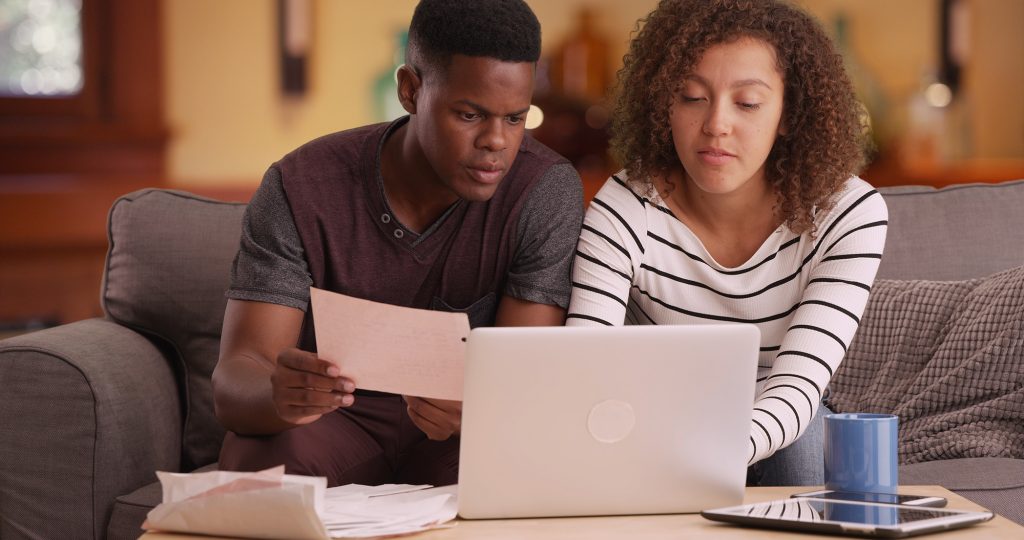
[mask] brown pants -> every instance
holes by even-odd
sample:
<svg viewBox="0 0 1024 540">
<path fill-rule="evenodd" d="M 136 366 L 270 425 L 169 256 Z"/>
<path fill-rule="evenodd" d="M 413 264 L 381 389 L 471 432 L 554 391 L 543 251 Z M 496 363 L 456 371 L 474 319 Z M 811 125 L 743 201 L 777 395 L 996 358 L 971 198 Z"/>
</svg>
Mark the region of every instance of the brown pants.
<svg viewBox="0 0 1024 540">
<path fill-rule="evenodd" d="M 370 485 L 390 483 L 445 485 L 458 483 L 459 438 L 455 436 L 445 441 L 430 441 L 411 421 L 401 396 L 375 393 L 367 395 L 357 392 L 354 405 L 325 415 L 315 422 L 270 436 L 243 436 L 228 432 L 221 450 L 219 466 L 222 470 L 255 471 L 283 464 L 287 473 L 327 477 L 329 487 L 351 483 Z"/>
</svg>

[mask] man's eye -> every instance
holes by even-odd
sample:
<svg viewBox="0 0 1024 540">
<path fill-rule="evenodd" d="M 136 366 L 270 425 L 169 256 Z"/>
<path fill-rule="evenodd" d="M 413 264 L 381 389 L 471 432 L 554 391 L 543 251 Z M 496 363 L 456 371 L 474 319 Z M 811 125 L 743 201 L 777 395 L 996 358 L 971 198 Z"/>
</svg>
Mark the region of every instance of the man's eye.
<svg viewBox="0 0 1024 540">
<path fill-rule="evenodd" d="M 513 125 L 516 125 L 524 121 L 524 118 L 521 116 L 510 116 L 506 118 L 508 122 Z"/>
<path fill-rule="evenodd" d="M 468 121 L 472 121 L 477 119 L 481 116 L 480 115 L 475 113 L 471 113 L 463 112 L 464 113 L 460 113 L 460 117 L 464 120 Z"/>
</svg>

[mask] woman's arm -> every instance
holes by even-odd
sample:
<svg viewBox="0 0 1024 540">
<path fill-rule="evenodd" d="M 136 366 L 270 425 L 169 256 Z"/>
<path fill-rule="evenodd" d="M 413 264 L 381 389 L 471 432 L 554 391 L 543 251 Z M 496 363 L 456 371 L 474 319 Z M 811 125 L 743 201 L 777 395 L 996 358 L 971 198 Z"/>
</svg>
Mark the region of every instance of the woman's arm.
<svg viewBox="0 0 1024 540">
<path fill-rule="evenodd" d="M 642 260 L 647 229 L 645 205 L 622 181 L 612 176 L 591 202 L 586 213 L 576 252 L 572 274 L 572 293 L 566 323 L 573 326 L 600 325 L 610 326 L 623 324 L 634 273 Z"/>
<path fill-rule="evenodd" d="M 820 230 L 819 246 L 810 278 L 761 391 L 755 399 L 749 446 L 750 464 L 763 459 L 794 442 L 804 431 L 816 412 L 826 386 L 840 364 L 858 327 L 884 248 L 887 226 L 887 210 L 880 194 L 865 185 L 849 194 L 852 201 L 836 211 L 837 218 Z"/>
</svg>

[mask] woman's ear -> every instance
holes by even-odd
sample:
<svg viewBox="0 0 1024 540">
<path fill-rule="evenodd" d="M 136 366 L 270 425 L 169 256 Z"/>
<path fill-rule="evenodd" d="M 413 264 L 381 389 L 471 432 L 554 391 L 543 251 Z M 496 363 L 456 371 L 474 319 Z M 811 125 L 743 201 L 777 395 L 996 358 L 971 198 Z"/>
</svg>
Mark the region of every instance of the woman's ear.
<svg viewBox="0 0 1024 540">
<path fill-rule="evenodd" d="M 415 69 L 406 63 L 398 68 L 396 73 L 399 101 L 408 114 L 416 114 L 416 110 L 417 100 L 422 83 L 422 79 Z"/>
<path fill-rule="evenodd" d="M 782 116 L 780 119 L 779 126 L 778 125 L 777 135 L 779 137 L 788 135 L 789 131 L 787 124 L 788 118 L 784 110 Z"/>
</svg>

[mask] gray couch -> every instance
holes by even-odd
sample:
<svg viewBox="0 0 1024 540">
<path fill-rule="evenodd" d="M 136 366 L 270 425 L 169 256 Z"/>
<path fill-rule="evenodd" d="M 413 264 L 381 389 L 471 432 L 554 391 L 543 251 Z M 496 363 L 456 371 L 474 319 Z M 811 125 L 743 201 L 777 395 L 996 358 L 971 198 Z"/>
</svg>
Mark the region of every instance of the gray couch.
<svg viewBox="0 0 1024 540">
<path fill-rule="evenodd" d="M 0 341 L 0 537 L 7 538 L 135 538 L 146 513 L 161 497 L 154 470 L 185 471 L 214 466 L 223 432 L 213 416 L 210 377 L 216 358 L 230 265 L 236 251 L 244 205 L 219 202 L 175 191 L 143 190 L 122 197 L 112 206 L 109 223 L 110 245 L 101 292 L 105 318 L 86 320 Z M 884 190 L 891 214 L 888 242 L 879 277 L 893 297 L 906 299 L 904 280 L 968 280 L 1022 265 L 1024 259 L 1023 181 L 1002 184 Z M 914 431 L 913 440 L 901 440 L 901 484 L 940 484 L 1024 524 L 1024 415 L 1012 416 L 1024 399 L 1024 334 L 1000 329 L 1003 346 L 1016 360 L 1016 375 L 996 391 L 1004 407 L 994 412 L 1009 437 L 1004 447 L 983 442 L 964 449 L 927 446 L 935 428 Z M 860 334 L 834 381 L 830 403 L 839 410 L 884 410 L 900 412 L 902 425 L 913 426 L 913 414 L 940 420 L 954 435 L 956 416 L 904 400 L 910 386 L 893 387 L 892 365 L 874 361 L 879 343 L 899 351 L 907 350 L 906 334 L 864 340 Z M 882 322 L 916 311 L 912 302 L 887 304 L 874 293 L 861 326 L 884 330 Z M 941 405 L 978 407 L 953 392 Z M 876 402 L 864 401 L 866 387 L 881 398 Z M 920 380 L 921 370 L 904 376 Z M 912 350 L 920 357 L 920 342 Z"/>
</svg>

